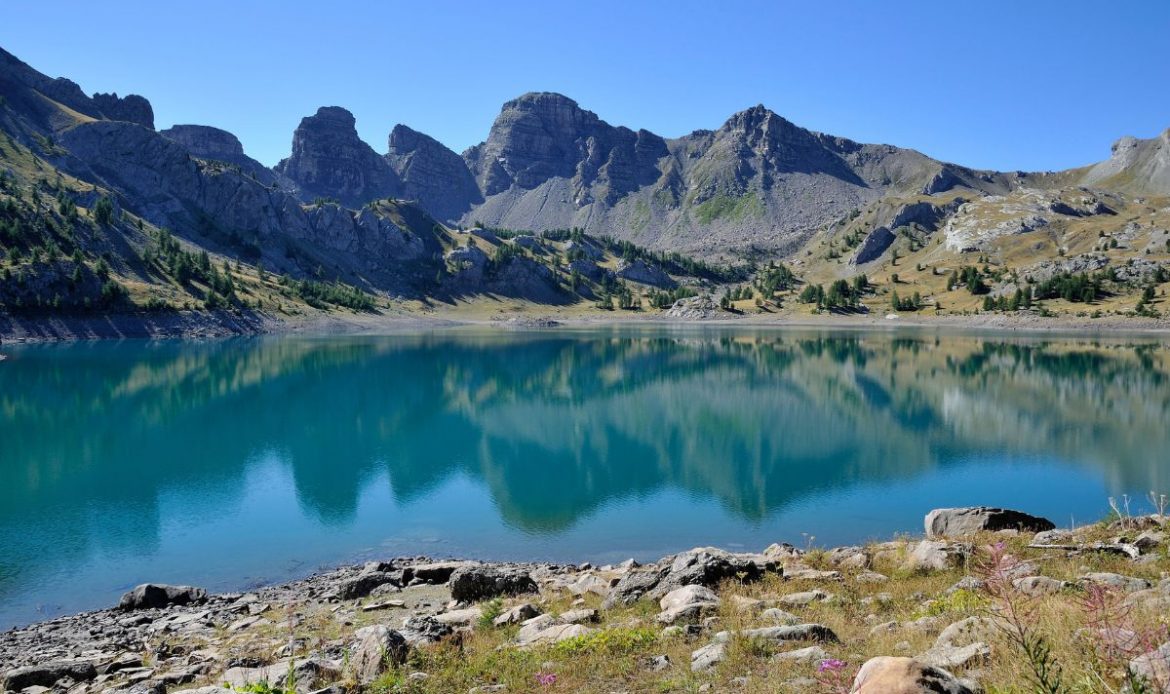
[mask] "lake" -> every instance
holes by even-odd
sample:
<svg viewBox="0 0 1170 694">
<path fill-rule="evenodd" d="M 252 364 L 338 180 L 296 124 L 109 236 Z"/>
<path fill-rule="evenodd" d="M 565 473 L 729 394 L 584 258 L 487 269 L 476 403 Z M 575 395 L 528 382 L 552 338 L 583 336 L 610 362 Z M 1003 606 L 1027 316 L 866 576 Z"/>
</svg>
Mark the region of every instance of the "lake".
<svg viewBox="0 0 1170 694">
<path fill-rule="evenodd" d="M 607 563 L 633 557 L 643 561 L 702 544 L 755 552 L 774 542 L 832 546 L 922 531 L 922 516 L 934 506 L 1001 504 L 1049 517 L 1059 525 L 1097 520 L 1109 512 L 1108 498 L 1128 494 L 1136 511 L 1150 490 L 1170 492 L 1170 351 L 1157 340 L 1003 336 L 905 331 L 837 332 L 768 329 L 617 327 L 522 332 L 464 328 L 380 336 L 250 338 L 207 342 L 133 341 L 5 347 L 0 367 L 0 628 L 115 603 L 124 590 L 145 581 L 193 584 L 219 591 L 294 578 L 340 563 L 403 555 Z"/>
</svg>

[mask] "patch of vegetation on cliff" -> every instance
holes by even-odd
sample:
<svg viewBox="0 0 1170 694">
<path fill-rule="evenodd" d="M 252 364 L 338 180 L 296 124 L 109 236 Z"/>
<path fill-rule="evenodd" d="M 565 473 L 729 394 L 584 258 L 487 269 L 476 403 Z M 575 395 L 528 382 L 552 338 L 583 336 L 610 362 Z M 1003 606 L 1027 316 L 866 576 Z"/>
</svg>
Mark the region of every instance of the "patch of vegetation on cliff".
<svg viewBox="0 0 1170 694">
<path fill-rule="evenodd" d="M 758 218 L 764 215 L 763 203 L 758 194 L 753 191 L 738 197 L 722 194 L 711 198 L 701 203 L 694 208 L 695 215 L 700 223 L 706 225 L 720 219 L 724 219 L 735 222 L 740 222 L 750 218 Z"/>
</svg>

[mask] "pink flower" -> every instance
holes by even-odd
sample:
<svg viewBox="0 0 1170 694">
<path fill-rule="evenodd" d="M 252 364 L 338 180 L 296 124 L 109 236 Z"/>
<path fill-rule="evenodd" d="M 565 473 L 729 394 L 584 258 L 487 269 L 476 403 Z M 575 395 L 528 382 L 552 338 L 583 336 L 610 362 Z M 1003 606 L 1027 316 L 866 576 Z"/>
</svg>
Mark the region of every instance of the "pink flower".
<svg viewBox="0 0 1170 694">
<path fill-rule="evenodd" d="M 827 659 L 821 661 L 818 666 L 818 672 L 822 673 L 830 671 L 834 672 L 842 670 L 847 665 L 844 661 L 837 659 Z"/>
<path fill-rule="evenodd" d="M 542 686 L 547 687 L 554 685 L 557 681 L 557 675 L 554 673 L 536 673 L 536 681 Z"/>
</svg>

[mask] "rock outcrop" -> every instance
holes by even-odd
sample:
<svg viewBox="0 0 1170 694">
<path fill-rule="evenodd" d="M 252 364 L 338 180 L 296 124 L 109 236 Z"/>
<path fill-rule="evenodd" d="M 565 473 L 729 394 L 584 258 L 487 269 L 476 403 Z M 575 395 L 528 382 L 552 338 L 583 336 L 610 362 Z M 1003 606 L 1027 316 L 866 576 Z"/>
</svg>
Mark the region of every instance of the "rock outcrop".
<svg viewBox="0 0 1170 694">
<path fill-rule="evenodd" d="M 144 97 L 132 94 L 121 98 L 115 93 L 106 94 L 102 93 L 95 93 L 92 98 L 94 104 L 106 118 L 135 123 L 154 130 L 154 114 L 150 102 Z"/>
<path fill-rule="evenodd" d="M 236 136 L 226 131 L 209 126 L 197 125 L 176 125 L 158 132 L 165 137 L 183 146 L 192 156 L 202 159 L 224 162 L 238 167 L 245 174 L 267 186 L 279 184 L 281 188 L 290 189 L 296 188 L 291 180 L 286 179 L 245 154 L 242 145 Z"/>
</svg>

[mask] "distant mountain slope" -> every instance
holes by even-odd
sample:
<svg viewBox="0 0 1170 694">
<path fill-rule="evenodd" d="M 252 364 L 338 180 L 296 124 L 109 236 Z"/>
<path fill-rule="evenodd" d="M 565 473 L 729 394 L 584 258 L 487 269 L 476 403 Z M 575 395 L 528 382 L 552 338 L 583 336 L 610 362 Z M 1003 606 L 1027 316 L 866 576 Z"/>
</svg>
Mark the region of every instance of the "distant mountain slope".
<svg viewBox="0 0 1170 694">
<path fill-rule="evenodd" d="M 1122 138 L 1113 145 L 1111 158 L 1089 168 L 1080 182 L 1084 185 L 1141 194 L 1170 195 L 1170 129 L 1166 129 L 1157 138 L 1139 139 L 1131 136 Z"/>
</svg>

